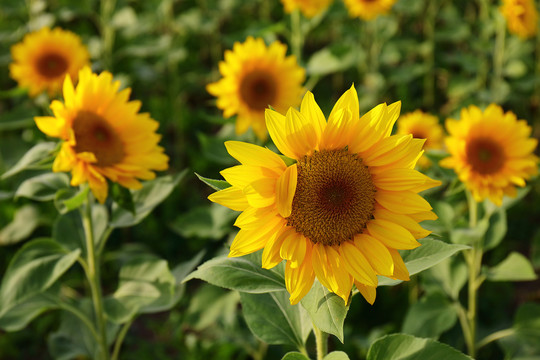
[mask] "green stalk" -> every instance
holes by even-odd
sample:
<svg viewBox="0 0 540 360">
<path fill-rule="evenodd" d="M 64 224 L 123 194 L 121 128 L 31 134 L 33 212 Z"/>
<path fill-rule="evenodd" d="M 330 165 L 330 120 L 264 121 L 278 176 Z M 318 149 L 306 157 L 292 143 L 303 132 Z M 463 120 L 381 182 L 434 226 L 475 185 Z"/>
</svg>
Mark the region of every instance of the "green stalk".
<svg viewBox="0 0 540 360">
<path fill-rule="evenodd" d="M 323 360 L 327 353 L 327 346 L 328 334 L 327 334 L 319 329 L 314 323 L 313 326 L 313 330 L 315 335 L 316 343 L 317 356 L 317 360 Z"/>
<path fill-rule="evenodd" d="M 125 337 L 134 320 L 135 319 L 131 319 L 131 320 L 124 324 L 119 332 L 114 346 L 113 351 L 111 358 L 111 360 L 117 360 L 119 355 L 122 344 Z"/>
<path fill-rule="evenodd" d="M 81 210 L 81 215 L 85 236 L 87 252 L 87 261 L 86 276 L 89 281 L 97 328 L 99 335 L 99 345 L 101 349 L 101 359 L 105 360 L 109 360 L 109 355 L 107 343 L 107 338 L 106 325 L 104 315 L 103 298 L 101 288 L 99 266 L 100 262 L 99 257 L 95 251 L 95 242 L 92 222 L 91 205 L 91 194 L 89 193 L 85 203 Z"/>
<path fill-rule="evenodd" d="M 304 40 L 301 25 L 301 15 L 299 9 L 295 9 L 291 14 L 291 42 L 292 52 L 295 56 L 299 64 L 301 63 L 303 43 Z"/>
<path fill-rule="evenodd" d="M 114 10 L 116 6 L 116 0 L 101 0 L 100 17 L 100 27 L 103 44 L 102 61 L 103 65 L 102 67 L 107 70 L 112 71 L 112 53 L 114 43 L 115 33 L 114 29 L 112 25 L 112 15 Z"/>
<path fill-rule="evenodd" d="M 477 347 L 479 349 L 487 345 L 492 342 L 512 335 L 515 334 L 515 330 L 511 328 L 507 328 L 509 329 L 504 329 L 493 333 L 487 336 L 483 339 L 478 342 Z"/>
<path fill-rule="evenodd" d="M 467 317 L 468 331 L 464 331 L 464 335 L 469 355 L 474 358 L 476 354 L 476 345 L 477 301 L 477 291 L 481 283 L 480 274 L 483 251 L 482 248 L 482 243 L 479 238 L 478 241 L 474 241 L 472 248 L 466 251 L 465 256 L 468 268 L 469 277 L 468 282 L 468 302 Z M 469 191 L 466 191 L 469 208 L 469 226 L 471 230 L 477 228 L 478 218 L 478 205 Z"/>
<path fill-rule="evenodd" d="M 492 82 L 492 100 L 497 103 L 501 102 L 502 99 L 497 95 L 497 91 L 502 84 L 503 76 L 504 54 L 505 49 L 505 45 L 506 27 L 505 22 L 500 13 L 496 20 L 496 35 L 494 51 L 493 58 L 493 68 L 494 76 Z"/>
<path fill-rule="evenodd" d="M 431 108 L 434 104 L 435 80 L 435 59 L 434 61 L 435 55 L 435 27 L 436 9 L 437 2 L 432 0 L 426 0 L 426 6 L 427 8 L 424 23 L 424 31 L 425 41 L 429 44 L 428 51 L 426 52 L 424 60 L 428 68 L 428 70 L 424 77 L 423 83 L 424 87 L 423 101 L 426 108 Z"/>
</svg>

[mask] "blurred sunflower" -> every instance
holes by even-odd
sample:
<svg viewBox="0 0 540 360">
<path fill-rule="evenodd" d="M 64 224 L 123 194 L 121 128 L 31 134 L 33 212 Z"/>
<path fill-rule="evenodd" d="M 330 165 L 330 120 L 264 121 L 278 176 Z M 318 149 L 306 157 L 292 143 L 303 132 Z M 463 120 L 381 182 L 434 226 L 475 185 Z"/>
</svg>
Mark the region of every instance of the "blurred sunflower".
<svg viewBox="0 0 540 360">
<path fill-rule="evenodd" d="M 462 182 L 466 184 L 477 202 L 488 198 L 495 204 L 500 206 L 504 195 L 516 197 L 516 185 L 521 187 L 525 186 L 525 181 L 537 172 L 538 159 L 533 153 L 538 141 L 530 137 L 531 129 L 524 120 L 518 120 L 515 114 L 511 112 L 504 113 L 500 106 L 491 103 L 483 112 L 475 105 L 461 110 L 461 121 L 450 119 L 446 120 L 446 127 L 450 135 L 445 140 L 450 157 L 441 160 L 440 164 L 445 167 L 454 168 Z"/>
<path fill-rule="evenodd" d="M 79 81 L 75 89 L 73 85 L 70 76 L 66 76 L 63 87 L 64 103 L 56 100 L 52 102 L 51 107 L 55 117 L 36 117 L 35 121 L 39 129 L 47 135 L 65 140 L 53 164 L 53 171 L 72 171 L 71 185 L 75 186 L 88 182 L 90 188 L 99 202 L 104 203 L 108 192 L 107 178 L 127 188 L 138 189 L 143 185 L 136 179 L 149 180 L 155 177 L 153 170 L 166 170 L 168 166 L 168 159 L 162 147 L 158 146 L 161 136 L 155 133 L 159 124 L 146 113 L 139 113 L 140 101 L 128 101 L 131 89 L 118 90 L 121 84 L 117 81 L 113 82 L 111 73 L 103 71 L 100 75 L 94 74 L 87 66 L 79 72 Z"/>
<path fill-rule="evenodd" d="M 317 15 L 326 9 L 330 4 L 334 0 L 281 0 L 287 13 L 291 13 L 297 9 L 299 9 L 306 18 L 311 18 Z"/>
<path fill-rule="evenodd" d="M 224 170 L 220 173 L 232 186 L 209 196 L 209 200 L 241 212 L 235 223 L 240 229 L 231 246 L 229 256 L 235 257 L 251 253 L 263 248 L 262 263 L 263 268 L 271 268 L 286 259 L 285 280 L 292 304 L 296 304 L 311 289 L 315 276 L 327 288 L 347 302 L 353 282 L 368 302 L 373 303 L 375 299 L 378 274 L 407 281 L 410 277 L 397 249 L 413 249 L 420 245 L 416 240 L 431 233 L 419 226 L 418 221 L 437 218 L 428 202 L 416 193 L 440 184 L 413 169 L 421 153 L 424 140 L 413 139 L 412 135 L 390 135 L 400 109 L 400 102 L 391 105 L 381 104 L 360 118 L 357 94 L 353 86 L 336 103 L 327 121 L 310 91 L 305 95 L 299 111 L 290 108 L 285 117 L 271 109 L 266 109 L 266 121 L 270 135 L 279 151 L 290 159 L 286 163 L 282 157 L 268 149 L 247 143 L 231 141 L 225 143 L 227 151 L 242 164 Z"/>
<path fill-rule="evenodd" d="M 365 20 L 374 20 L 377 16 L 388 13 L 394 4 L 398 0 L 343 0 L 348 10 L 349 14 L 353 17 L 357 17 L 361 18 Z"/>
<path fill-rule="evenodd" d="M 68 74 L 76 81 L 80 69 L 89 64 L 89 53 L 76 34 L 59 28 L 51 29 L 45 27 L 38 31 L 27 34 L 21 42 L 12 46 L 11 51 L 13 62 L 9 67 L 11 76 L 20 86 L 29 90 L 29 95 L 33 97 L 46 90 L 50 96 L 59 93 L 64 79 Z"/>
<path fill-rule="evenodd" d="M 270 105 L 279 112 L 285 112 L 289 107 L 298 105 L 304 91 L 302 84 L 305 79 L 305 70 L 298 66 L 296 57 L 292 56 L 286 57 L 286 46 L 275 40 L 268 48 L 261 38 L 248 37 L 245 43 L 236 42 L 232 50 L 225 51 L 225 60 L 219 63 L 220 72 L 223 77 L 218 81 L 207 85 L 207 91 L 217 97 L 217 107 L 223 110 L 226 118 L 237 114 L 236 127 L 236 134 L 245 133 L 251 126 L 258 137 L 264 141 L 267 137 L 267 131 L 264 118 L 264 111 Z"/>
<path fill-rule="evenodd" d="M 441 149 L 443 141 L 443 130 L 436 116 L 424 112 L 420 110 L 415 111 L 410 113 L 404 114 L 398 119 L 397 124 L 398 127 L 397 134 L 412 134 L 414 138 L 426 139 L 424 146 L 424 150 L 433 149 Z M 426 156 L 422 156 L 418 161 L 418 166 L 421 168 L 426 168 L 430 166 L 431 162 Z"/>
<path fill-rule="evenodd" d="M 510 32 L 519 36 L 522 38 L 526 38 L 534 36 L 537 31 L 537 27 L 538 15 L 535 3 L 533 0 L 503 0 L 503 4 L 500 8 L 501 12 L 506 19 L 508 28 Z"/>
</svg>

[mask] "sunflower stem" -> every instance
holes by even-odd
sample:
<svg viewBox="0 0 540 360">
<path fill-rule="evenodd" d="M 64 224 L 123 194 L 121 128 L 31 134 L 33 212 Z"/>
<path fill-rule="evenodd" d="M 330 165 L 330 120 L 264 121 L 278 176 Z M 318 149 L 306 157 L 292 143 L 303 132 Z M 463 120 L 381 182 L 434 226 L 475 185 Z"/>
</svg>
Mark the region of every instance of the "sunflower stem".
<svg viewBox="0 0 540 360">
<path fill-rule="evenodd" d="M 313 325 L 313 330 L 315 335 L 316 343 L 317 356 L 317 360 L 323 360 L 327 353 L 327 346 L 328 334 L 322 331 L 314 324 Z"/>
<path fill-rule="evenodd" d="M 99 345 L 101 348 L 101 359 L 108 360 L 109 356 L 107 342 L 107 337 L 106 326 L 104 316 L 103 298 L 101 288 L 99 266 L 100 261 L 99 256 L 95 251 L 95 244 L 92 220 L 91 205 L 92 201 L 91 196 L 93 196 L 89 193 L 85 202 L 85 203 L 81 209 L 81 218 L 83 225 L 85 236 L 87 255 L 87 267 L 85 268 L 86 276 L 89 282 L 92 298 L 94 308 L 96 325 L 99 335 Z"/>
<path fill-rule="evenodd" d="M 426 0 L 426 16 L 424 22 L 424 32 L 425 40 L 428 45 L 428 50 L 425 55 L 425 60 L 428 70 L 425 75 L 423 83 L 424 87 L 423 101 L 426 108 L 431 108 L 434 103 L 435 81 L 435 71 L 434 67 L 435 57 L 435 30 L 434 32 L 435 25 L 435 21 L 437 10 L 437 1 Z"/>
<path fill-rule="evenodd" d="M 511 328 L 507 328 L 509 329 L 505 329 L 497 331 L 487 336 L 478 342 L 477 347 L 478 349 L 483 347 L 494 341 L 510 336 L 514 334 L 515 334 L 515 330 Z"/>
<path fill-rule="evenodd" d="M 492 102 L 499 103 L 503 101 L 503 99 L 500 95 L 500 90 L 503 83 L 503 75 L 504 55 L 505 47 L 506 25 L 504 19 L 501 14 L 497 13 L 496 19 L 496 35 L 493 58 L 493 67 L 494 75 L 491 86 L 492 88 Z"/>
<path fill-rule="evenodd" d="M 116 6 L 116 0 L 102 0 L 100 10 L 100 27 L 103 44 L 102 57 L 102 67 L 107 70 L 112 71 L 112 55 L 115 35 L 114 28 L 112 24 L 112 15 L 114 10 Z"/>
<path fill-rule="evenodd" d="M 299 9 L 295 9 L 291 14 L 291 45 L 293 54 L 296 58 L 298 63 L 301 64 L 303 41 L 304 41 L 303 36 L 301 24 L 301 15 Z"/>
<path fill-rule="evenodd" d="M 119 355 L 122 344 L 125 337 L 129 329 L 133 323 L 134 319 L 132 319 L 123 325 L 121 329 L 118 334 L 116 341 L 114 345 L 113 352 L 111 358 L 111 360 L 117 360 Z"/>
<path fill-rule="evenodd" d="M 476 328 L 477 306 L 477 292 L 481 283 L 480 274 L 483 251 L 482 250 L 482 243 L 481 239 L 475 239 L 472 244 L 472 248 L 468 250 L 465 257 L 467 262 L 469 278 L 468 281 L 468 298 L 467 321 L 467 332 L 464 328 L 464 335 L 469 355 L 474 358 L 476 354 Z M 466 191 L 469 208 L 469 226 L 471 230 L 476 229 L 478 222 L 478 205 L 471 193 Z"/>
</svg>

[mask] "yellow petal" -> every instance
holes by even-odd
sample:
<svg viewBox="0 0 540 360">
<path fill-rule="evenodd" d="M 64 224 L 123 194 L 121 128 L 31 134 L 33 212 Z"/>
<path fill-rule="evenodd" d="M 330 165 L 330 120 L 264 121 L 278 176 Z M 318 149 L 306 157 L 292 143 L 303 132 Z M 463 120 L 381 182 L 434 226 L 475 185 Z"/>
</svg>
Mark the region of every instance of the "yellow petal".
<svg viewBox="0 0 540 360">
<path fill-rule="evenodd" d="M 427 183 L 431 184 L 441 182 L 436 182 L 425 175 L 413 169 L 390 169 L 372 176 L 377 187 L 385 190 L 396 191 L 409 190 L 423 186 Z"/>
<path fill-rule="evenodd" d="M 420 245 L 408 230 L 399 225 L 390 221 L 379 219 L 374 219 L 368 222 L 367 228 L 370 234 L 388 247 L 396 249 L 412 249 L 418 247 Z"/>
<path fill-rule="evenodd" d="M 277 179 L 271 178 L 264 178 L 255 181 L 246 186 L 243 190 L 243 192 L 250 206 L 261 208 L 269 206 L 275 203 L 275 192 Z"/>
<path fill-rule="evenodd" d="M 284 233 L 291 229 L 290 227 L 284 227 L 279 230 L 279 233 L 269 239 L 264 248 L 262 255 L 262 267 L 266 269 L 270 269 L 274 267 L 279 264 L 283 260 L 280 255 L 280 251 L 282 243 L 285 238 Z"/>
<path fill-rule="evenodd" d="M 354 244 L 365 256 L 374 271 L 378 274 L 386 276 L 392 276 L 394 271 L 394 266 L 391 255 L 386 247 L 381 242 L 366 234 L 360 234 L 355 236 L 354 240 Z"/>
<path fill-rule="evenodd" d="M 266 109 L 265 112 L 266 125 L 269 133 L 274 143 L 280 152 L 287 157 L 295 159 L 296 155 L 293 149 L 294 149 L 293 144 L 290 145 L 287 130 L 287 121 L 286 117 L 280 114 L 274 110 Z"/>
<path fill-rule="evenodd" d="M 391 211 L 378 206 L 377 205 L 373 215 L 375 219 L 381 219 L 389 221 L 394 222 L 408 230 L 416 239 L 420 239 L 425 237 L 429 235 L 432 231 L 426 230 L 419 225 L 417 221 L 413 219 L 410 215 L 397 214 Z"/>
<path fill-rule="evenodd" d="M 220 173 L 227 182 L 234 186 L 239 188 L 243 188 L 255 181 L 266 178 L 275 178 L 275 179 L 279 177 L 279 173 L 276 173 L 275 171 L 265 167 L 249 165 L 238 165 L 222 170 Z"/>
<path fill-rule="evenodd" d="M 392 257 L 394 264 L 394 273 L 392 277 L 394 279 L 396 279 L 404 281 L 409 281 L 410 279 L 408 270 L 403 261 L 401 257 L 401 256 L 397 250 L 390 248 L 388 249 Z"/>
<path fill-rule="evenodd" d="M 236 141 L 226 141 L 225 145 L 229 154 L 241 163 L 245 165 L 264 166 L 269 168 L 278 170 L 280 172 L 285 170 L 286 166 L 282 159 L 276 154 L 268 149 L 262 147 L 247 143 Z"/>
<path fill-rule="evenodd" d="M 330 267 L 329 275 L 333 278 L 331 283 L 335 283 L 337 287 L 332 289 L 332 291 L 342 298 L 347 305 L 352 287 L 353 282 L 353 278 L 350 274 L 339 252 L 331 246 L 327 246 L 326 248 L 328 263 Z"/>
<path fill-rule="evenodd" d="M 410 191 L 405 191 L 393 192 L 395 191 L 378 190 L 375 196 L 376 201 L 385 208 L 399 214 L 413 214 L 431 210 L 432 209 L 428 202 L 419 195 Z"/>
<path fill-rule="evenodd" d="M 34 117 L 35 122 L 38 128 L 44 133 L 49 136 L 58 138 L 62 138 L 64 133 L 65 121 L 62 119 L 48 116 L 46 117 L 37 116 L 39 117 Z"/>
<path fill-rule="evenodd" d="M 357 281 L 370 286 L 377 286 L 378 282 L 375 272 L 362 252 L 350 241 L 346 241 L 339 245 L 339 252 L 347 270 L 354 278 Z"/>
<path fill-rule="evenodd" d="M 249 207 L 246 197 L 241 189 L 234 187 L 230 187 L 214 193 L 207 197 L 209 200 L 229 208 L 236 211 L 243 211 Z"/>
<path fill-rule="evenodd" d="M 259 229 L 248 229 L 250 230 L 241 229 L 236 235 L 230 248 L 229 257 L 237 257 L 252 253 L 261 249 L 274 237 L 280 234 L 280 229 L 286 225 L 286 224 L 282 218 L 277 217 Z"/>
<path fill-rule="evenodd" d="M 326 126 L 326 120 L 320 108 L 316 102 L 314 96 L 311 92 L 307 91 L 303 99 L 301 104 L 300 111 L 304 117 L 309 120 L 312 124 L 315 135 L 317 139 L 317 145 L 315 150 L 318 150 L 318 143 Z"/>
<path fill-rule="evenodd" d="M 285 270 L 285 283 L 290 295 L 290 301 L 291 305 L 297 304 L 310 290 L 314 282 L 315 274 L 313 270 L 311 257 L 312 249 L 311 244 L 306 250 L 305 260 L 296 268 L 291 267 L 290 261 L 287 262 Z"/>
<path fill-rule="evenodd" d="M 285 172 L 280 176 L 276 184 L 276 203 L 279 214 L 285 218 L 290 217 L 292 210 L 292 204 L 296 189 L 297 183 L 297 164 L 293 164 L 287 168 Z"/>
<path fill-rule="evenodd" d="M 289 261 L 291 267 L 295 268 L 299 266 L 299 264 L 303 262 L 306 252 L 307 247 L 311 245 L 308 244 L 309 241 L 304 236 L 300 234 L 295 231 L 291 232 L 288 232 L 284 239 L 280 250 L 280 254 L 281 258 Z"/>
<path fill-rule="evenodd" d="M 363 284 L 356 281 L 354 282 L 357 288 L 362 295 L 369 304 L 373 305 L 374 302 L 376 298 L 376 287 L 371 286 L 367 286 Z"/>
</svg>

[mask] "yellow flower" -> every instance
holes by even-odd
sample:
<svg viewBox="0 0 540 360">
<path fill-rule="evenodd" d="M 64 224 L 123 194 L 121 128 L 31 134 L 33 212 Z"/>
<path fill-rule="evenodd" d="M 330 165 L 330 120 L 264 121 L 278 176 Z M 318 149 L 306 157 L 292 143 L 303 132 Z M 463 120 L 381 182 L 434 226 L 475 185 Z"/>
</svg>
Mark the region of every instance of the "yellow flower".
<svg viewBox="0 0 540 360">
<path fill-rule="evenodd" d="M 495 204 L 501 206 L 503 195 L 516 197 L 516 185 L 521 187 L 525 186 L 525 181 L 537 172 L 538 158 L 532 153 L 537 145 L 537 140 L 529 137 L 531 133 L 531 129 L 524 120 L 517 120 L 516 115 L 510 111 L 505 113 L 499 105 L 491 104 L 483 112 L 475 105 L 461 110 L 461 121 L 450 119 L 446 120 L 446 127 L 450 135 L 445 140 L 447 148 L 451 156 L 442 160 L 440 164 L 445 167 L 454 168 L 460 179 L 472 193 L 476 201 L 481 201 L 487 197 Z"/>
<path fill-rule="evenodd" d="M 299 111 L 292 108 L 284 116 L 270 109 L 266 110 L 266 121 L 270 135 L 279 151 L 291 160 L 287 163 L 277 154 L 266 148 L 242 142 L 230 141 L 225 143 L 227 151 L 242 164 L 224 170 L 220 173 L 232 186 L 209 196 L 209 200 L 241 212 L 235 223 L 240 229 L 231 246 L 229 256 L 241 256 L 264 248 L 261 261 L 264 268 L 271 268 L 286 259 L 285 280 L 292 304 L 297 303 L 310 289 L 316 276 L 323 285 L 347 302 L 353 282 L 369 303 L 374 303 L 378 274 L 407 281 L 410 277 L 397 249 L 413 249 L 420 245 L 416 240 L 430 234 L 417 223 L 423 220 L 436 218 L 430 204 L 416 193 L 440 184 L 414 169 L 417 159 L 421 156 L 424 140 L 413 139 L 412 135 L 390 135 L 400 109 L 400 103 L 379 105 L 360 118 L 357 94 L 352 86 L 336 103 L 327 121 L 310 91 L 305 95 Z"/>
<path fill-rule="evenodd" d="M 351 17 L 357 17 L 361 18 L 365 20 L 374 20 L 377 16 L 388 13 L 394 4 L 398 0 L 344 0 L 346 6 Z"/>
<path fill-rule="evenodd" d="M 131 189 L 138 189 L 142 185 L 137 179 L 147 180 L 155 178 L 155 173 L 151 170 L 166 170 L 168 166 L 168 159 L 162 147 L 158 146 L 161 136 L 155 133 L 159 124 L 146 113 L 139 113 L 141 103 L 137 101 L 129 101 L 130 88 L 119 91 L 120 83 L 112 80 L 112 73 L 104 72 L 99 75 L 93 73 L 87 66 L 79 72 L 79 83 L 74 89 L 70 76 L 66 76 L 63 87 L 64 103 L 56 100 L 50 104 L 55 117 L 34 117 L 38 128 L 46 134 L 63 140 L 62 147 L 53 164 L 53 171 L 72 171 L 71 185 L 76 186 L 87 182 L 95 197 L 102 203 L 106 200 L 108 189 L 107 179 Z"/>
<path fill-rule="evenodd" d="M 424 146 L 424 150 L 433 149 L 441 149 L 443 140 L 443 130 L 439 122 L 437 117 L 427 113 L 425 113 L 420 110 L 416 110 L 416 111 L 402 115 L 397 122 L 398 127 L 397 134 L 411 134 L 416 138 L 426 139 Z M 427 157 L 423 156 L 418 160 L 418 166 L 421 168 L 426 168 L 430 166 L 431 162 Z"/>
<path fill-rule="evenodd" d="M 237 113 L 236 128 L 237 134 L 243 134 L 251 126 L 258 137 L 263 140 L 267 138 L 267 132 L 264 117 L 264 110 L 270 105 L 279 112 L 285 112 L 289 107 L 298 105 L 304 90 L 301 84 L 305 81 L 305 72 L 303 68 L 299 67 L 294 56 L 285 57 L 286 51 L 286 46 L 277 41 L 267 47 L 261 38 L 248 37 L 245 43 L 234 43 L 233 51 L 225 50 L 225 61 L 220 62 L 219 67 L 222 78 L 218 81 L 207 85 L 207 91 L 217 97 L 217 107 L 223 110 L 226 119 Z"/>
<path fill-rule="evenodd" d="M 12 46 L 11 51 L 13 62 L 9 67 L 11 76 L 20 86 L 29 90 L 29 95 L 33 97 L 46 90 L 52 96 L 59 92 L 67 73 L 76 81 L 79 70 L 89 63 L 89 53 L 77 35 L 71 32 L 57 28 L 51 30 L 46 27 L 38 31 L 27 34 L 21 42 Z"/>
<path fill-rule="evenodd" d="M 334 0 L 280 0 L 284 6 L 287 13 L 291 13 L 297 9 L 301 11 L 306 18 L 311 18 L 317 15 L 326 9 L 330 4 Z"/>
<path fill-rule="evenodd" d="M 503 4 L 500 8 L 501 12 L 506 19 L 508 28 L 510 32 L 519 36 L 522 38 L 526 38 L 534 36 L 537 31 L 537 23 L 538 15 L 535 3 L 533 0 L 503 0 Z"/>
</svg>

